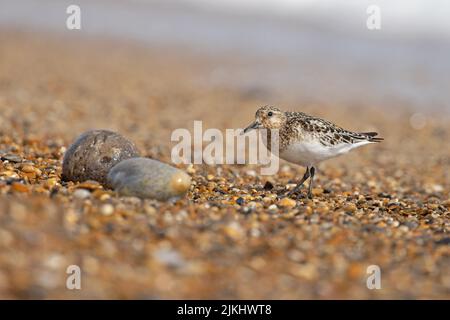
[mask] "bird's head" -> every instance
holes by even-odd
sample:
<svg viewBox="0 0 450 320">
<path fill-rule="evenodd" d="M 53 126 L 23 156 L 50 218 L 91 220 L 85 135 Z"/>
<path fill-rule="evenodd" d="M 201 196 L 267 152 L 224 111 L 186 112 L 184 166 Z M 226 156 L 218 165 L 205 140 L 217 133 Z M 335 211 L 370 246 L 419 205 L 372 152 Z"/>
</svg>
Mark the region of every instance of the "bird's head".
<svg viewBox="0 0 450 320">
<path fill-rule="evenodd" d="M 264 106 L 259 108 L 256 112 L 255 117 L 255 121 L 244 129 L 244 134 L 253 129 L 259 129 L 263 128 L 272 130 L 273 129 L 280 129 L 286 122 L 287 118 L 284 112 L 277 108 L 272 106 Z"/>
</svg>

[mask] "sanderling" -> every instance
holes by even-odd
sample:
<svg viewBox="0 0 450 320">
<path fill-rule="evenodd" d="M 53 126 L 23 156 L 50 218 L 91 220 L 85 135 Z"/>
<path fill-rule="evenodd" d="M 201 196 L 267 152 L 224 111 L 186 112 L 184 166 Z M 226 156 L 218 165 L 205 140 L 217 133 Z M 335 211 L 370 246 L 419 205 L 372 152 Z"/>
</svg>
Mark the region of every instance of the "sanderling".
<svg viewBox="0 0 450 320">
<path fill-rule="evenodd" d="M 310 178 L 308 193 L 308 197 L 312 198 L 312 186 L 317 164 L 322 161 L 331 158 L 344 154 L 355 148 L 359 147 L 363 145 L 382 141 L 384 138 L 378 138 L 376 132 L 368 132 L 358 133 L 346 130 L 330 122 L 317 117 L 311 116 L 301 112 L 285 112 L 273 106 L 265 106 L 258 109 L 255 115 L 255 121 L 243 130 L 243 134 L 253 129 L 268 129 L 268 139 L 272 130 L 278 130 L 279 157 L 290 162 L 306 167 L 306 170 L 302 178 L 293 190 L 289 192 L 289 196 L 297 192 L 306 180 Z M 272 144 L 267 142 L 266 147 Z"/>
</svg>

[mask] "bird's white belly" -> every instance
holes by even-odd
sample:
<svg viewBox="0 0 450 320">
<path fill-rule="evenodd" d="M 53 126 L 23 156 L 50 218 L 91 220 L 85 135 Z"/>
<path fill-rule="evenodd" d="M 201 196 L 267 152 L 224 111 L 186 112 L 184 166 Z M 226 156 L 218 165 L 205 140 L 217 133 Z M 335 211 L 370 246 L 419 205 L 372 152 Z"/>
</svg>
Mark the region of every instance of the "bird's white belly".
<svg viewBox="0 0 450 320">
<path fill-rule="evenodd" d="M 280 158 L 281 158 L 290 162 L 304 166 L 311 166 L 316 164 L 324 160 L 338 156 L 342 154 L 346 153 L 352 149 L 361 145 L 368 143 L 369 142 L 364 142 L 353 144 L 340 144 L 332 146 L 325 146 L 317 142 L 301 141 L 303 142 L 293 143 L 280 153 Z"/>
</svg>

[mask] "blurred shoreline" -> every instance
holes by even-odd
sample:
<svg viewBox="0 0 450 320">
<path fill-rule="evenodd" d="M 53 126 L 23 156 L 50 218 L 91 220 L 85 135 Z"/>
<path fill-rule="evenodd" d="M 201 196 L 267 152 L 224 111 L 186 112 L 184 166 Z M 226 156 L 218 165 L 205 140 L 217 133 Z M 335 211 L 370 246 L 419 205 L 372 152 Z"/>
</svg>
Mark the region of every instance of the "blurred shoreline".
<svg viewBox="0 0 450 320">
<path fill-rule="evenodd" d="M 15 30 L 61 36 L 71 42 L 74 37 L 97 39 L 115 39 L 118 47 L 131 41 L 152 48 L 171 48 L 179 55 L 194 55 L 209 57 L 218 61 L 211 71 L 211 77 L 204 81 L 216 85 L 258 92 L 273 92 L 275 97 L 293 94 L 295 99 L 317 103 L 330 103 L 385 106 L 388 110 L 390 106 L 400 104 L 421 112 L 450 112 L 450 92 L 446 89 L 450 80 L 450 62 L 447 58 L 450 52 L 450 43 L 444 31 L 436 37 L 418 33 L 417 39 L 410 33 L 399 37 L 391 34 L 387 25 L 387 32 L 371 32 L 363 28 L 358 32 L 349 32 L 350 23 L 346 28 L 332 19 L 321 24 L 315 16 L 298 19 L 291 17 L 284 18 L 277 14 L 236 12 L 232 7 L 225 10 L 203 6 L 197 1 L 173 1 L 165 3 L 158 1 L 79 1 L 82 11 L 82 31 L 70 31 L 65 28 L 65 9 L 70 3 L 66 1 L 38 1 L 28 0 L 19 2 L 10 1 L 5 4 L 7 10 L 0 12 L 0 27 L 2 31 Z"/>
</svg>

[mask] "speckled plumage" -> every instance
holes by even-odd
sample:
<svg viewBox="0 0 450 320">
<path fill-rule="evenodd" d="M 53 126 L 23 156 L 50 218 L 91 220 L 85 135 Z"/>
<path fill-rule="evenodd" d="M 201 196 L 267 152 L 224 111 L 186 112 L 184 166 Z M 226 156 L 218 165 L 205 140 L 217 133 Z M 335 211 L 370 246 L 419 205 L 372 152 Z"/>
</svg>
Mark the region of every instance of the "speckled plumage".
<svg viewBox="0 0 450 320">
<path fill-rule="evenodd" d="M 257 127 L 268 129 L 268 141 L 267 145 L 270 149 L 271 133 L 272 130 L 278 130 L 279 138 L 279 156 L 284 159 L 283 154 L 295 145 L 304 144 L 309 144 L 314 145 L 318 153 L 322 153 L 323 160 L 346 152 L 356 147 L 366 144 L 380 141 L 383 139 L 375 137 L 378 134 L 374 132 L 360 133 L 354 132 L 344 129 L 329 121 L 300 112 L 284 112 L 277 108 L 272 106 L 263 106 L 256 113 L 256 123 L 261 124 Z M 295 161 L 295 159 L 288 159 L 286 160 L 306 166 L 317 164 L 315 163 L 304 163 L 301 161 Z M 321 161 L 321 155 L 317 154 L 317 162 Z M 267 116 L 272 113 L 272 116 Z M 308 152 L 308 150 L 303 151 Z"/>
<path fill-rule="evenodd" d="M 374 132 L 362 133 L 357 133 L 341 128 L 333 123 L 317 117 L 311 116 L 301 112 L 285 112 L 287 118 L 287 122 L 279 131 L 281 144 L 280 151 L 284 149 L 290 144 L 304 140 L 314 140 L 326 147 L 332 147 L 340 143 L 351 144 L 355 144 L 362 141 L 375 142 L 381 141 L 382 139 L 374 137 L 378 134 Z"/>
<path fill-rule="evenodd" d="M 377 132 L 369 132 L 359 133 L 350 131 L 338 126 L 333 123 L 320 118 L 308 115 L 302 112 L 285 112 L 273 106 L 265 106 L 258 109 L 255 115 L 255 121 L 244 130 L 244 133 L 252 129 L 267 129 L 267 137 L 266 146 L 273 152 L 271 143 L 274 137 L 274 132 L 278 132 L 278 149 L 277 155 L 281 158 L 290 162 L 304 166 L 307 168 L 304 176 L 296 189 L 303 184 L 306 179 L 311 178 L 309 193 L 311 197 L 311 188 L 316 166 L 319 162 L 344 154 L 355 148 L 368 144 L 382 141 L 382 138 L 377 138 Z"/>
</svg>

